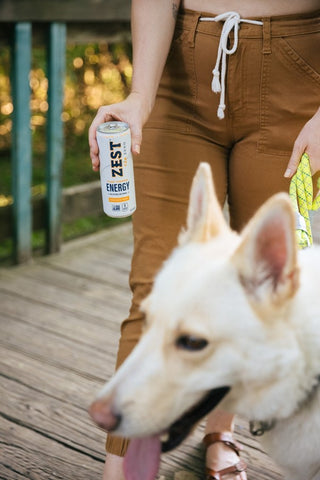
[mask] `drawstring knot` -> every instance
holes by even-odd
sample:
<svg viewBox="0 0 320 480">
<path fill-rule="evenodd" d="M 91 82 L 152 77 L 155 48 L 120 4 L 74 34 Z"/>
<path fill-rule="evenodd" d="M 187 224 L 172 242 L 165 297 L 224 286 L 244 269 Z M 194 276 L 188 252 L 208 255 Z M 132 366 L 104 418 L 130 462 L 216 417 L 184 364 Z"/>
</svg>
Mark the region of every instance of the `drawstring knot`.
<svg viewBox="0 0 320 480">
<path fill-rule="evenodd" d="M 224 111 L 226 107 L 225 102 L 225 81 L 227 66 L 227 55 L 231 55 L 236 52 L 238 45 L 238 32 L 241 22 L 250 24 L 263 25 L 263 22 L 259 21 L 243 19 L 240 16 L 237 12 L 227 12 L 214 17 L 200 17 L 200 21 L 213 21 L 215 22 L 224 21 L 220 37 L 216 62 L 215 66 L 212 72 L 213 76 L 211 87 L 214 93 L 220 93 L 220 103 L 219 103 L 217 115 L 219 119 L 224 119 Z M 229 35 L 233 31 L 234 33 L 234 40 L 232 48 L 228 48 Z"/>
<path fill-rule="evenodd" d="M 224 111 L 226 107 L 226 105 L 221 103 L 220 101 L 220 103 L 217 111 L 217 115 L 219 119 L 223 119 L 224 117 Z"/>
<path fill-rule="evenodd" d="M 220 74 L 219 70 L 215 68 L 215 69 L 212 70 L 213 76 L 212 82 L 211 85 L 212 90 L 214 93 L 218 93 L 221 92 L 221 85 L 219 77 L 220 79 Z"/>
</svg>

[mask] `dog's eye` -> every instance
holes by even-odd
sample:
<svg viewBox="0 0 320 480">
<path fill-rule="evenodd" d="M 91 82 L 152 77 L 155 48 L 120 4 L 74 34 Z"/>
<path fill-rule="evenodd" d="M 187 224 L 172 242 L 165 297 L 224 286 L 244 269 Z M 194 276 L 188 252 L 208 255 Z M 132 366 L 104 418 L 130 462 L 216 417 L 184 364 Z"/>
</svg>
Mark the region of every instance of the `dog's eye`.
<svg viewBox="0 0 320 480">
<path fill-rule="evenodd" d="M 192 351 L 198 351 L 203 349 L 208 345 L 208 341 L 205 339 L 197 337 L 190 335 L 182 335 L 176 339 L 176 346 L 181 349 Z"/>
</svg>

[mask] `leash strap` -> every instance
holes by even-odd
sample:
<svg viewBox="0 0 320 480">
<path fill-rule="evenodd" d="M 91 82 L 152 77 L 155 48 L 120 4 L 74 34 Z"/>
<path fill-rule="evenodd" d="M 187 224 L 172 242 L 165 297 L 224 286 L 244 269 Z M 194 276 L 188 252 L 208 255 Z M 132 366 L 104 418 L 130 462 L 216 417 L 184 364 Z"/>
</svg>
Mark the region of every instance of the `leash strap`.
<svg viewBox="0 0 320 480">
<path fill-rule="evenodd" d="M 313 244 L 313 240 L 310 219 L 309 212 L 317 210 L 320 208 L 320 196 L 319 192 L 313 201 L 313 190 L 312 177 L 310 168 L 309 157 L 307 153 L 304 153 L 301 158 L 298 168 L 290 183 L 289 194 L 296 213 L 296 231 L 298 246 L 301 249 L 311 246 Z"/>
</svg>

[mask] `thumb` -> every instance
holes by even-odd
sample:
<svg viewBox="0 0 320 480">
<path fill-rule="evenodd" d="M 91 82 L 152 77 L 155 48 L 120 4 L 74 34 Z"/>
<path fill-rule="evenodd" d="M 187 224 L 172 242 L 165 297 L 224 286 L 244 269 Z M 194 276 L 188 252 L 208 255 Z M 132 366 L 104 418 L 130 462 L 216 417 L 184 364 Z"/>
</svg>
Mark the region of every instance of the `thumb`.
<svg viewBox="0 0 320 480">
<path fill-rule="evenodd" d="M 284 177 L 289 178 L 293 176 L 297 169 L 300 162 L 302 156 L 305 151 L 305 145 L 300 144 L 302 143 L 295 142 L 291 156 L 285 172 Z"/>
</svg>

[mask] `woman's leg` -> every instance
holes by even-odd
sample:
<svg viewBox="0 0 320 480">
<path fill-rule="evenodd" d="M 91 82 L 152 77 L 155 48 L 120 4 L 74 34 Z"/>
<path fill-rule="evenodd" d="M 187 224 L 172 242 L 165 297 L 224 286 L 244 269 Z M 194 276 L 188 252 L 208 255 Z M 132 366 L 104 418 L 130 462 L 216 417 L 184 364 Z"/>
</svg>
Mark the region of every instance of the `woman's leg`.
<svg viewBox="0 0 320 480">
<path fill-rule="evenodd" d="M 103 480 L 125 480 L 124 474 L 123 471 L 123 457 L 114 454 L 108 453 L 107 453 L 104 466 L 103 476 Z"/>
<path fill-rule="evenodd" d="M 226 151 L 219 146 L 213 146 L 202 139 L 179 133 L 160 129 L 147 128 L 144 132 L 144 138 L 140 156 L 135 159 L 135 178 L 137 198 L 137 208 L 133 219 L 134 241 L 134 250 L 130 280 L 130 285 L 133 293 L 131 310 L 129 316 L 122 325 L 117 362 L 118 367 L 129 354 L 139 339 L 144 319 L 139 309 L 140 302 L 150 291 L 154 276 L 177 243 L 177 237 L 181 228 L 185 223 L 191 182 L 200 160 L 206 160 L 211 162 L 219 200 L 223 205 L 226 189 Z M 109 435 L 107 441 L 107 456 L 104 474 L 104 479 L 113 480 L 121 480 L 122 470 L 122 457 L 125 453 L 128 441 Z"/>
<path fill-rule="evenodd" d="M 257 209 L 272 195 L 281 191 L 288 192 L 290 180 L 283 177 L 296 139 L 301 129 L 318 109 L 320 92 L 320 57 L 318 52 L 320 44 L 319 19 L 313 12 L 307 15 L 294 15 L 264 19 L 264 27 L 256 31 L 260 38 L 249 35 L 251 27 L 246 31 L 240 32 L 238 50 L 232 57 L 232 61 L 237 62 L 234 70 L 236 74 L 230 83 L 229 98 L 236 99 L 241 91 L 242 101 L 238 108 L 232 110 L 234 104 L 230 104 L 234 136 L 234 143 L 229 162 L 228 194 L 231 224 L 236 230 L 241 230 Z"/>
</svg>

